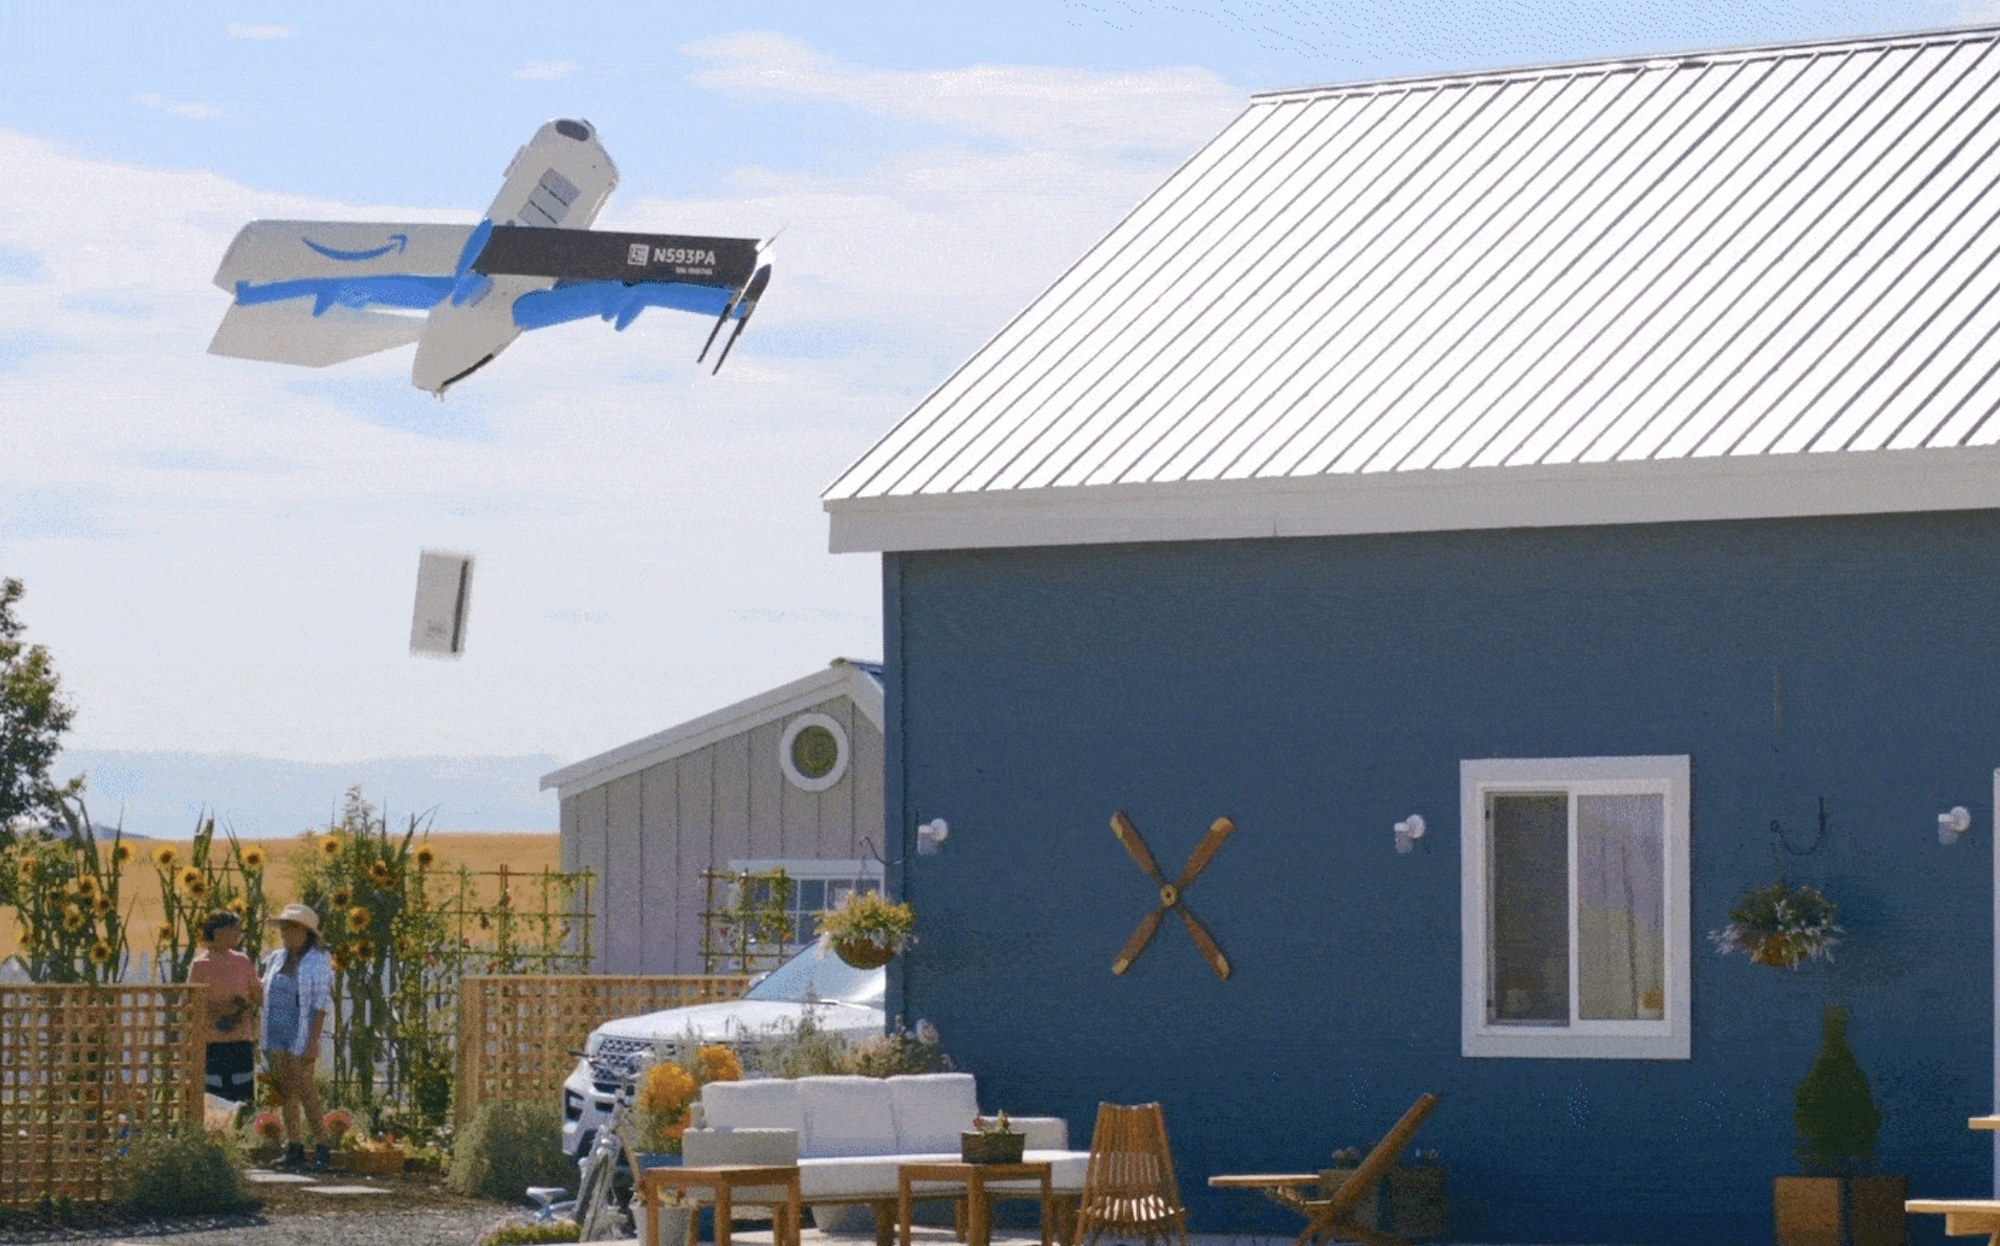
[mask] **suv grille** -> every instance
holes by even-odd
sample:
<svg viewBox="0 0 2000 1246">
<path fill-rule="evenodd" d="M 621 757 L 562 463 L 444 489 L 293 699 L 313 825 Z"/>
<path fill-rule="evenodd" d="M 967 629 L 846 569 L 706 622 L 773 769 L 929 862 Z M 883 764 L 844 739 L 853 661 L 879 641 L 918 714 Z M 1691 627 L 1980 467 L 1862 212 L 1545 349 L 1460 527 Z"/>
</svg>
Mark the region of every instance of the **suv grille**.
<svg viewBox="0 0 2000 1246">
<path fill-rule="evenodd" d="M 600 1043 L 596 1055 L 591 1058 L 593 1087 L 602 1094 L 613 1094 L 625 1088 L 634 1071 L 635 1058 L 658 1049 L 670 1059 L 675 1053 L 677 1045 L 670 1042 L 657 1044 L 650 1040 L 631 1038 L 607 1037 Z"/>
</svg>

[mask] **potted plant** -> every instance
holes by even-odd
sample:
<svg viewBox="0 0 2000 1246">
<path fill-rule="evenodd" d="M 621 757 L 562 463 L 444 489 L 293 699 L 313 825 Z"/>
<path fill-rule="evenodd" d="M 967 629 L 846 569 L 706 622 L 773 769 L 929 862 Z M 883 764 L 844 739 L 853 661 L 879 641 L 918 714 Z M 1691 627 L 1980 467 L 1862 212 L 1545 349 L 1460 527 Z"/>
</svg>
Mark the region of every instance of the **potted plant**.
<svg viewBox="0 0 2000 1246">
<path fill-rule="evenodd" d="M 974 1116 L 974 1130 L 961 1133 L 961 1159 L 965 1163 L 998 1164 L 1021 1163 L 1025 1136 L 1012 1128 L 1007 1112 L 1002 1111 L 996 1117 Z"/>
<path fill-rule="evenodd" d="M 1804 884 L 1795 888 L 1780 879 L 1767 886 L 1751 889 L 1729 913 L 1730 923 L 1723 930 L 1709 933 L 1720 955 L 1740 948 L 1757 963 L 1776 968 L 1795 968 L 1810 959 L 1829 959 L 1841 928 L 1833 923 L 1836 906 L 1816 888 Z"/>
<path fill-rule="evenodd" d="M 819 924 L 822 936 L 843 961 L 856 968 L 871 969 L 887 964 L 909 941 L 914 925 L 914 912 L 908 904 L 890 902 L 877 891 L 854 892 L 841 907 L 821 914 Z"/>
<path fill-rule="evenodd" d="M 1907 1176 L 1870 1174 L 1882 1116 L 1845 1035 L 1848 1017 L 1846 1009 L 1830 1004 L 1824 1010 L 1821 1048 L 1810 1070 L 1797 1089 L 1795 1122 L 1801 1139 L 1796 1149 L 1804 1176 L 1775 1178 L 1774 1200 L 1777 1246 L 1904 1246 L 1907 1237 L 1903 1204 L 1907 1194 Z"/>
<path fill-rule="evenodd" d="M 734 1081 L 742 1079 L 742 1066 L 734 1051 L 723 1045 L 704 1046 L 682 1061 L 660 1060 L 643 1071 L 638 1096 L 640 1135 L 638 1150 L 641 1167 L 679 1166 L 682 1162 L 683 1136 L 690 1124 L 690 1115 L 703 1085 L 715 1081 Z"/>
</svg>

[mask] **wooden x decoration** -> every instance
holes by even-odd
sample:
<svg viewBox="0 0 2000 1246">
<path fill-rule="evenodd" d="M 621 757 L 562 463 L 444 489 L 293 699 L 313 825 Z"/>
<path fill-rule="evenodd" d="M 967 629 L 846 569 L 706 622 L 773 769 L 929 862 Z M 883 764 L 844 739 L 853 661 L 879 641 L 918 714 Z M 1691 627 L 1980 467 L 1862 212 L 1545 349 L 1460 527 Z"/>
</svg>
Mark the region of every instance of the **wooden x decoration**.
<svg viewBox="0 0 2000 1246">
<path fill-rule="evenodd" d="M 1196 879 L 1236 827 L 1229 817 L 1217 818 L 1175 882 L 1167 882 L 1129 818 L 1121 811 L 1112 815 L 1111 829 L 1138 865 L 1160 888 L 1160 905 L 1143 919 L 1112 965 L 1113 974 L 1124 974 L 1152 939 L 1168 910 L 1177 911 L 1202 955 L 1221 979 L 1228 980 L 1233 969 L 1214 939 L 1183 903 L 1182 894 Z"/>
</svg>

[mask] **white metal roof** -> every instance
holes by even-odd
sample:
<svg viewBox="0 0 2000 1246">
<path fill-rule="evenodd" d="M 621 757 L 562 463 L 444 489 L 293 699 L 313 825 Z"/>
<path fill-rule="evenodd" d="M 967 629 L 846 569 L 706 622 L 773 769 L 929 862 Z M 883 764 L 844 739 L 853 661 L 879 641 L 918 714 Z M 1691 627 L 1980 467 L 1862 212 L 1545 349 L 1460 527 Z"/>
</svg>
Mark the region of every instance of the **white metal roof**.
<svg viewBox="0 0 2000 1246">
<path fill-rule="evenodd" d="M 848 470 L 825 494 L 836 549 L 884 549 L 2000 506 L 2000 27 L 1454 75 L 1263 95 Z"/>
<path fill-rule="evenodd" d="M 879 731 L 884 727 L 883 687 L 880 664 L 835 658 L 826 669 L 655 734 L 566 766 L 541 777 L 540 789 L 557 788 L 559 801 L 737 735 L 844 694 Z"/>
</svg>

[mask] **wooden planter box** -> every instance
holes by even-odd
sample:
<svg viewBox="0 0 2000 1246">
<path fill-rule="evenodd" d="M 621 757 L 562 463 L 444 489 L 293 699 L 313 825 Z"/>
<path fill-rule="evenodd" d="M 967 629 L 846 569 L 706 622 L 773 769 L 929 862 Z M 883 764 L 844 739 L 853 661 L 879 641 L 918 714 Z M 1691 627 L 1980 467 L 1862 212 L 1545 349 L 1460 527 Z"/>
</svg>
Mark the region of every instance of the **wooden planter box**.
<svg viewBox="0 0 2000 1246">
<path fill-rule="evenodd" d="M 1777 1246 L 1907 1246 L 1907 1228 L 1903 1205 L 1907 1195 L 1907 1176 L 1900 1175 L 1849 1177 L 1779 1177 L 1774 1180 L 1774 1215 Z"/>
<path fill-rule="evenodd" d="M 1018 1132 L 999 1132 L 969 1131 L 961 1133 L 961 1157 L 963 1162 L 1007 1164 L 1020 1163 L 1024 1152 L 1025 1135 Z"/>
<path fill-rule="evenodd" d="M 1448 1217 L 1445 1196 L 1445 1168 L 1441 1165 L 1427 1164 L 1418 1167 L 1393 1167 L 1374 1191 L 1360 1203 L 1355 1213 L 1356 1222 L 1364 1227 L 1377 1229 L 1411 1241 L 1442 1240 L 1448 1233 Z M 1320 1169 L 1321 1185 L 1319 1198 L 1332 1198 L 1356 1170 L 1352 1166 Z"/>
<path fill-rule="evenodd" d="M 398 1175 L 405 1171 L 405 1157 L 400 1150 L 365 1150 L 357 1149 L 337 1153 L 337 1167 L 346 1172 L 373 1175 Z"/>
</svg>

